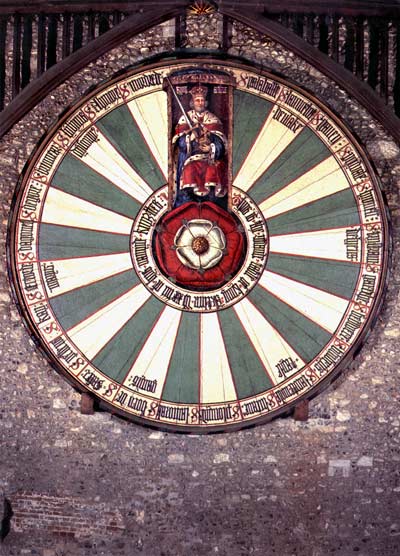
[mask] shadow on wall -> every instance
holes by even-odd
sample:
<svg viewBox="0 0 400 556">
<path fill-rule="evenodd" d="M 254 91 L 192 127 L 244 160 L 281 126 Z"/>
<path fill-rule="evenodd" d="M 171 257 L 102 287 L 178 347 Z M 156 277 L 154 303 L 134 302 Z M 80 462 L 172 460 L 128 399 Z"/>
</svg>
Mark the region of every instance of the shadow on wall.
<svg viewBox="0 0 400 556">
<path fill-rule="evenodd" d="M 0 542 L 2 542 L 10 531 L 11 523 L 11 519 L 13 515 L 12 507 L 10 502 L 4 495 L 0 494 L 0 517 L 1 521 L 0 526 Z"/>
</svg>

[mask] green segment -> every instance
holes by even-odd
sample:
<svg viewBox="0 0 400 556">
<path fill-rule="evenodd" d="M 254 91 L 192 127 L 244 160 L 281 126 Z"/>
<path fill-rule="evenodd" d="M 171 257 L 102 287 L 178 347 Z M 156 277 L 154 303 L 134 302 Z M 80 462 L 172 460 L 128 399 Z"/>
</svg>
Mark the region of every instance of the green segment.
<svg viewBox="0 0 400 556">
<path fill-rule="evenodd" d="M 122 382 L 130 369 L 152 328 L 164 305 L 153 296 L 139 310 L 103 348 L 96 356 L 92 362 L 100 371 L 118 382 Z"/>
<path fill-rule="evenodd" d="M 288 255 L 281 255 L 270 253 L 267 264 L 267 270 L 274 272 L 303 283 L 349 299 L 352 297 L 356 285 L 360 267 L 358 265 L 346 262 L 332 261 L 320 259 L 312 259 L 305 257 L 295 257 Z"/>
<path fill-rule="evenodd" d="M 268 389 L 273 386 L 254 348 L 233 309 L 230 308 L 218 313 L 225 345 L 238 395 L 240 399 L 255 395 Z"/>
<path fill-rule="evenodd" d="M 113 145 L 129 162 L 136 171 L 147 183 L 154 190 L 165 184 L 165 180 L 142 135 L 131 113 L 127 107 L 124 105 L 109 113 L 99 120 L 96 125 Z"/>
<path fill-rule="evenodd" d="M 308 128 L 304 128 L 299 134 L 253 185 L 249 192 L 250 196 L 259 203 L 308 171 L 313 167 L 331 155 L 329 150 L 313 131 Z"/>
<path fill-rule="evenodd" d="M 262 128 L 273 106 L 272 103 L 251 94 L 236 90 L 234 91 L 234 116 L 233 151 L 232 155 L 233 161 L 232 168 L 234 177 L 235 177 L 251 147 Z"/>
<path fill-rule="evenodd" d="M 115 234 L 74 228 L 49 224 L 41 224 L 39 234 L 39 258 L 42 260 L 49 260 L 65 258 L 71 258 L 129 252 L 130 248 L 129 235 Z"/>
<path fill-rule="evenodd" d="M 327 343 L 332 336 L 309 319 L 272 295 L 259 285 L 250 292 L 249 297 L 254 304 L 277 330 L 282 337 L 287 341 L 306 363 L 312 360 L 321 350 Z"/>
<path fill-rule="evenodd" d="M 77 196 L 102 207 L 134 219 L 139 209 L 139 204 L 129 195 L 114 185 L 114 184 L 72 155 L 68 154 L 63 160 L 52 180 L 52 185 L 72 195 Z"/>
<path fill-rule="evenodd" d="M 183 312 L 181 321 L 177 335 L 174 351 L 171 360 L 162 398 L 167 401 L 181 403 L 199 403 L 199 364 L 198 360 L 200 347 L 199 343 L 200 323 L 200 314 L 192 314 Z"/>
<path fill-rule="evenodd" d="M 352 192 L 349 188 L 329 196 L 268 219 L 267 224 L 270 235 L 277 235 L 289 233 L 295 233 L 340 227 L 348 227 L 359 224 L 359 216 L 357 206 Z"/>
<path fill-rule="evenodd" d="M 127 270 L 115 276 L 106 278 L 97 282 L 50 299 L 50 303 L 53 311 L 57 319 L 65 330 L 68 330 L 115 299 L 122 295 L 138 283 L 138 279 L 134 270 Z"/>
</svg>

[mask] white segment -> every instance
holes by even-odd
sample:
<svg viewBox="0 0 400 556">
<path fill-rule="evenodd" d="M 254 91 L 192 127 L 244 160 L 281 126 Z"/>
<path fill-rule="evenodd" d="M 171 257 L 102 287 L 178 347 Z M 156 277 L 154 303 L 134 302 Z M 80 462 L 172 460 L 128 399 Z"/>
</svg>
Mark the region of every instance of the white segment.
<svg viewBox="0 0 400 556">
<path fill-rule="evenodd" d="M 167 181 L 168 177 L 168 126 L 167 103 L 167 94 L 163 91 L 157 91 L 157 92 L 137 98 L 129 102 L 127 105 L 151 151 Z"/>
<path fill-rule="evenodd" d="M 143 376 L 150 380 L 157 380 L 157 385 L 155 393 L 145 393 L 157 398 L 161 397 L 162 392 L 174 346 L 182 314 L 182 312 L 167 306 L 163 311 L 158 321 L 146 341 L 142 349 L 124 381 L 123 385 L 129 384 L 131 377 L 138 376 Z"/>
<path fill-rule="evenodd" d="M 126 270 L 132 269 L 132 261 L 129 253 L 124 253 L 120 254 L 112 254 L 61 260 L 53 260 L 56 276 L 59 283 L 60 287 L 54 289 L 52 293 L 49 290 L 47 293 L 50 298 L 64 293 L 76 288 L 82 287 L 93 283 Z"/>
<path fill-rule="evenodd" d="M 270 377 L 274 384 L 284 381 L 286 377 L 279 377 L 276 365 L 283 359 L 291 358 L 296 363 L 297 367 L 296 371 L 301 369 L 306 364 L 277 331 L 265 318 L 257 308 L 252 304 L 248 298 L 245 298 L 234 306 L 232 306 L 241 322 Z"/>
<path fill-rule="evenodd" d="M 299 312 L 304 315 L 323 328 L 331 333 L 334 333 L 348 306 L 348 301 L 329 293 L 320 290 L 313 287 L 265 270 L 258 283 L 265 289 Z"/>
<path fill-rule="evenodd" d="M 295 255 L 309 257 L 313 257 L 343 261 L 348 261 L 346 254 L 346 228 L 337 228 L 318 231 L 297 233 L 280 235 L 270 237 L 270 252 Z"/>
<path fill-rule="evenodd" d="M 133 221 L 126 217 L 115 213 L 110 210 L 101 207 L 52 187 L 50 187 L 48 191 L 44 206 L 42 218 L 42 222 L 50 224 L 55 224 L 99 231 L 110 232 L 129 235 L 132 227 Z"/>
<path fill-rule="evenodd" d="M 227 355 L 217 314 L 217 312 L 201 314 L 200 367 L 200 403 L 209 403 L 236 400 L 237 396 Z"/>
<path fill-rule="evenodd" d="M 95 171 L 103 176 L 140 203 L 143 203 L 152 193 L 152 189 L 119 153 L 105 136 L 105 135 L 98 130 L 98 140 L 91 145 L 84 159 L 78 159 L 90 167 Z"/>
<path fill-rule="evenodd" d="M 302 127 L 295 133 L 278 121 L 273 119 L 273 115 L 276 109 L 273 109 L 270 113 L 246 158 L 235 179 L 233 185 L 238 187 L 245 191 L 249 190 L 255 182 L 280 155 L 298 135 Z"/>
<path fill-rule="evenodd" d="M 259 207 L 265 218 L 269 218 L 330 195 L 350 187 L 344 173 L 333 156 L 331 156 L 273 195 L 261 203 Z"/>
<path fill-rule="evenodd" d="M 68 335 L 78 348 L 89 359 L 93 358 L 143 305 L 151 295 L 143 285 L 139 284 L 125 294 L 101 309 L 68 331 Z"/>
</svg>

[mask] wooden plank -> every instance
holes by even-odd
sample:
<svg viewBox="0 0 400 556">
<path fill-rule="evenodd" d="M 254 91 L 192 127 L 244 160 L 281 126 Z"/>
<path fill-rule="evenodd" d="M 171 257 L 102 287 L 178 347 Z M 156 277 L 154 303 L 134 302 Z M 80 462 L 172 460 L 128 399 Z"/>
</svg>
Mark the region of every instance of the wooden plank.
<svg viewBox="0 0 400 556">
<path fill-rule="evenodd" d="M 87 42 L 89 42 L 95 38 L 95 16 L 94 12 L 90 11 L 88 15 L 88 23 L 87 38 Z"/>
<path fill-rule="evenodd" d="M 394 24 L 395 25 L 396 35 L 395 41 L 396 49 L 395 76 L 393 90 L 394 106 L 395 114 L 400 117 L 400 20 L 396 20 Z"/>
<path fill-rule="evenodd" d="M 62 43 L 62 58 L 65 58 L 70 55 L 71 47 L 71 13 L 63 13 L 63 20 Z"/>
<path fill-rule="evenodd" d="M 301 14 L 295 14 L 293 20 L 293 30 L 298 36 L 303 37 L 304 29 L 304 16 Z"/>
<path fill-rule="evenodd" d="M 45 67 L 45 57 L 46 27 L 46 17 L 42 12 L 38 18 L 38 31 L 37 54 L 37 77 L 43 74 Z"/>
<path fill-rule="evenodd" d="M 355 60 L 356 70 L 356 74 L 360 79 L 364 79 L 364 18 L 360 16 L 356 20 L 356 53 Z"/>
<path fill-rule="evenodd" d="M 46 64 L 46 69 L 48 69 L 52 66 L 57 62 L 57 31 L 58 19 L 57 15 L 49 15 L 48 22 L 47 49 Z"/>
<path fill-rule="evenodd" d="M 345 52 L 344 67 L 352 72 L 353 72 L 354 68 L 355 48 L 355 39 L 354 20 L 347 18 L 345 24 L 346 29 L 345 48 Z"/>
<path fill-rule="evenodd" d="M 30 82 L 31 74 L 31 64 L 32 38 L 32 16 L 27 15 L 23 19 L 23 31 L 22 48 L 21 83 L 21 88 L 23 88 Z"/>
<path fill-rule="evenodd" d="M 329 31 L 327 21 L 327 17 L 323 15 L 319 16 L 319 38 L 318 49 L 322 52 L 326 53 L 327 55 L 329 52 L 329 46 L 328 37 Z"/>
<path fill-rule="evenodd" d="M 376 21 L 370 20 L 369 23 L 369 52 L 368 75 L 368 84 L 374 89 L 376 88 L 378 81 L 379 58 L 380 40 L 380 32 L 379 27 Z"/>
<path fill-rule="evenodd" d="M 334 61 L 337 62 L 339 61 L 339 17 L 335 14 L 332 19 L 332 35 L 331 52 L 331 56 Z"/>
<path fill-rule="evenodd" d="M 228 51 L 231 46 L 232 32 L 232 28 L 231 21 L 225 16 L 223 16 L 222 42 L 222 48 L 223 52 L 228 52 Z"/>
<path fill-rule="evenodd" d="M 182 13 L 175 18 L 175 48 L 180 49 L 185 47 L 186 41 L 186 13 Z"/>
<path fill-rule="evenodd" d="M 383 20 L 381 23 L 381 33 L 380 56 L 380 94 L 384 99 L 387 104 L 389 95 L 389 70 L 388 66 L 389 62 L 389 42 L 388 21 Z"/>
<path fill-rule="evenodd" d="M 0 110 L 4 109 L 5 95 L 5 87 L 6 65 L 6 44 L 7 28 L 8 18 L 3 15 L 0 19 Z"/>
<path fill-rule="evenodd" d="M 293 413 L 293 419 L 297 421 L 301 421 L 304 422 L 308 420 L 309 414 L 309 401 L 307 400 L 302 400 L 296 405 L 295 405 Z"/>
<path fill-rule="evenodd" d="M 55 65 L 40 77 L 30 83 L 3 111 L 0 115 L 0 138 L 4 134 L 52 90 L 80 70 L 108 51 L 134 36 L 150 28 L 163 22 L 174 18 L 182 12 L 179 4 L 174 7 L 134 15 L 126 18 L 119 25 L 114 27 L 103 35 L 97 38 Z"/>
<path fill-rule="evenodd" d="M 400 129 L 399 120 L 380 98 L 366 83 L 361 81 L 347 70 L 313 47 L 295 34 L 278 23 L 269 19 L 258 12 L 247 10 L 246 14 L 240 13 L 240 22 L 267 36 L 272 40 L 280 43 L 320 71 L 335 82 L 352 96 L 361 104 L 366 107 L 369 111 L 386 129 L 393 136 L 395 140 L 400 141 Z M 239 16 L 235 11 L 220 7 L 220 12 L 234 19 Z"/>
<path fill-rule="evenodd" d="M 132 13 L 149 9 L 153 10 L 163 8 L 179 5 L 183 8 L 188 6 L 192 2 L 188 0 L 175 0 L 175 2 L 159 0 L 124 1 L 90 0 L 85 2 L 61 0 L 50 1 L 36 0 L 16 0 L 12 1 L 1 2 L 0 9 L 0 14 L 12 14 L 17 12 L 21 14 L 27 13 L 32 14 L 40 12 L 51 13 L 61 13 L 65 12 L 74 13 L 83 13 L 91 11 L 112 13 L 116 10 L 127 13 Z"/>
<path fill-rule="evenodd" d="M 314 14 L 310 14 L 306 16 L 306 39 L 309 44 L 314 46 L 315 36 L 315 18 Z"/>
<path fill-rule="evenodd" d="M 18 13 L 14 16 L 13 27 L 13 47 L 12 70 L 12 97 L 17 96 L 20 91 L 21 81 L 21 17 Z"/>
<path fill-rule="evenodd" d="M 278 13 L 282 12 L 303 13 L 312 12 L 316 14 L 336 14 L 352 16 L 362 15 L 369 16 L 400 16 L 400 0 L 387 2 L 383 0 L 354 0 L 350 1 L 342 0 L 338 1 L 332 0 L 317 1 L 313 0 L 281 0 L 277 2 L 270 2 L 270 0 L 248 0 L 244 3 L 246 9 L 262 11 L 269 13 Z M 88 0 L 84 2 L 77 0 L 68 1 L 64 0 L 17 0 L 9 1 L 1 1 L 0 13 L 36 13 L 43 11 L 50 13 L 69 11 L 70 12 L 105 11 L 112 12 L 116 10 L 129 13 L 135 12 L 139 9 L 158 9 L 170 6 L 174 3 L 161 0 L 121 1 L 95 0 Z M 216 4 L 221 8 L 243 11 L 243 0 L 216 0 Z M 177 0 L 174 4 L 184 7 L 189 5 L 194 0 Z"/>
<path fill-rule="evenodd" d="M 72 51 L 74 52 L 78 50 L 82 47 L 83 39 L 83 22 L 82 15 L 80 14 L 74 14 L 73 17 L 73 38 Z"/>
<path fill-rule="evenodd" d="M 108 15 L 104 14 L 101 14 L 99 17 L 99 35 L 101 35 L 108 31 L 110 29 L 109 18 L 108 20 Z"/>
<path fill-rule="evenodd" d="M 112 15 L 112 22 L 113 26 L 118 24 L 121 22 L 122 16 L 121 12 L 115 9 Z"/>
</svg>

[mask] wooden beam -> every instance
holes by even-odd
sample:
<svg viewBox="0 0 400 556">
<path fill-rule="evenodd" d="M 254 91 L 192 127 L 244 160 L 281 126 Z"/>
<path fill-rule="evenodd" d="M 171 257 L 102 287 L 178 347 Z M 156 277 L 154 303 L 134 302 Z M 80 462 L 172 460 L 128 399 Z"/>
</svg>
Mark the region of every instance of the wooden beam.
<svg viewBox="0 0 400 556">
<path fill-rule="evenodd" d="M 251 9 L 271 13 L 281 13 L 285 12 L 325 14 L 331 15 L 335 14 L 351 16 L 400 16 L 400 0 L 384 1 L 386 0 L 353 0 L 349 1 L 343 0 L 281 0 L 277 3 L 266 0 L 215 0 L 219 8 L 241 11 Z M 147 9 L 158 10 L 173 4 L 164 0 L 119 1 L 99 0 L 88 0 L 84 1 L 74 0 L 2 0 L 0 7 L 0 14 L 10 14 L 15 12 L 24 13 L 37 13 L 42 10 L 47 13 L 74 12 L 101 11 L 112 12 L 116 10 L 128 13 Z M 179 4 L 183 9 L 195 0 L 177 0 L 174 5 Z"/>
<path fill-rule="evenodd" d="M 122 22 L 55 65 L 27 86 L 23 90 L 0 114 L 0 138 L 52 90 L 80 70 L 110 50 L 134 36 L 145 31 L 150 28 L 175 17 L 181 13 L 181 7 L 179 3 L 174 8 L 170 6 L 166 9 L 134 15 L 126 18 Z"/>
<path fill-rule="evenodd" d="M 287 28 L 257 12 L 246 10 L 246 14 L 241 13 L 240 18 L 235 11 L 221 7 L 221 13 L 233 19 L 238 18 L 241 23 L 250 27 L 280 44 L 313 66 L 335 82 L 346 91 L 370 112 L 387 130 L 400 143 L 400 120 L 393 113 L 391 109 L 382 100 L 378 94 L 373 91 L 367 83 L 361 81 L 350 72 L 327 56 L 310 45 Z"/>
</svg>

